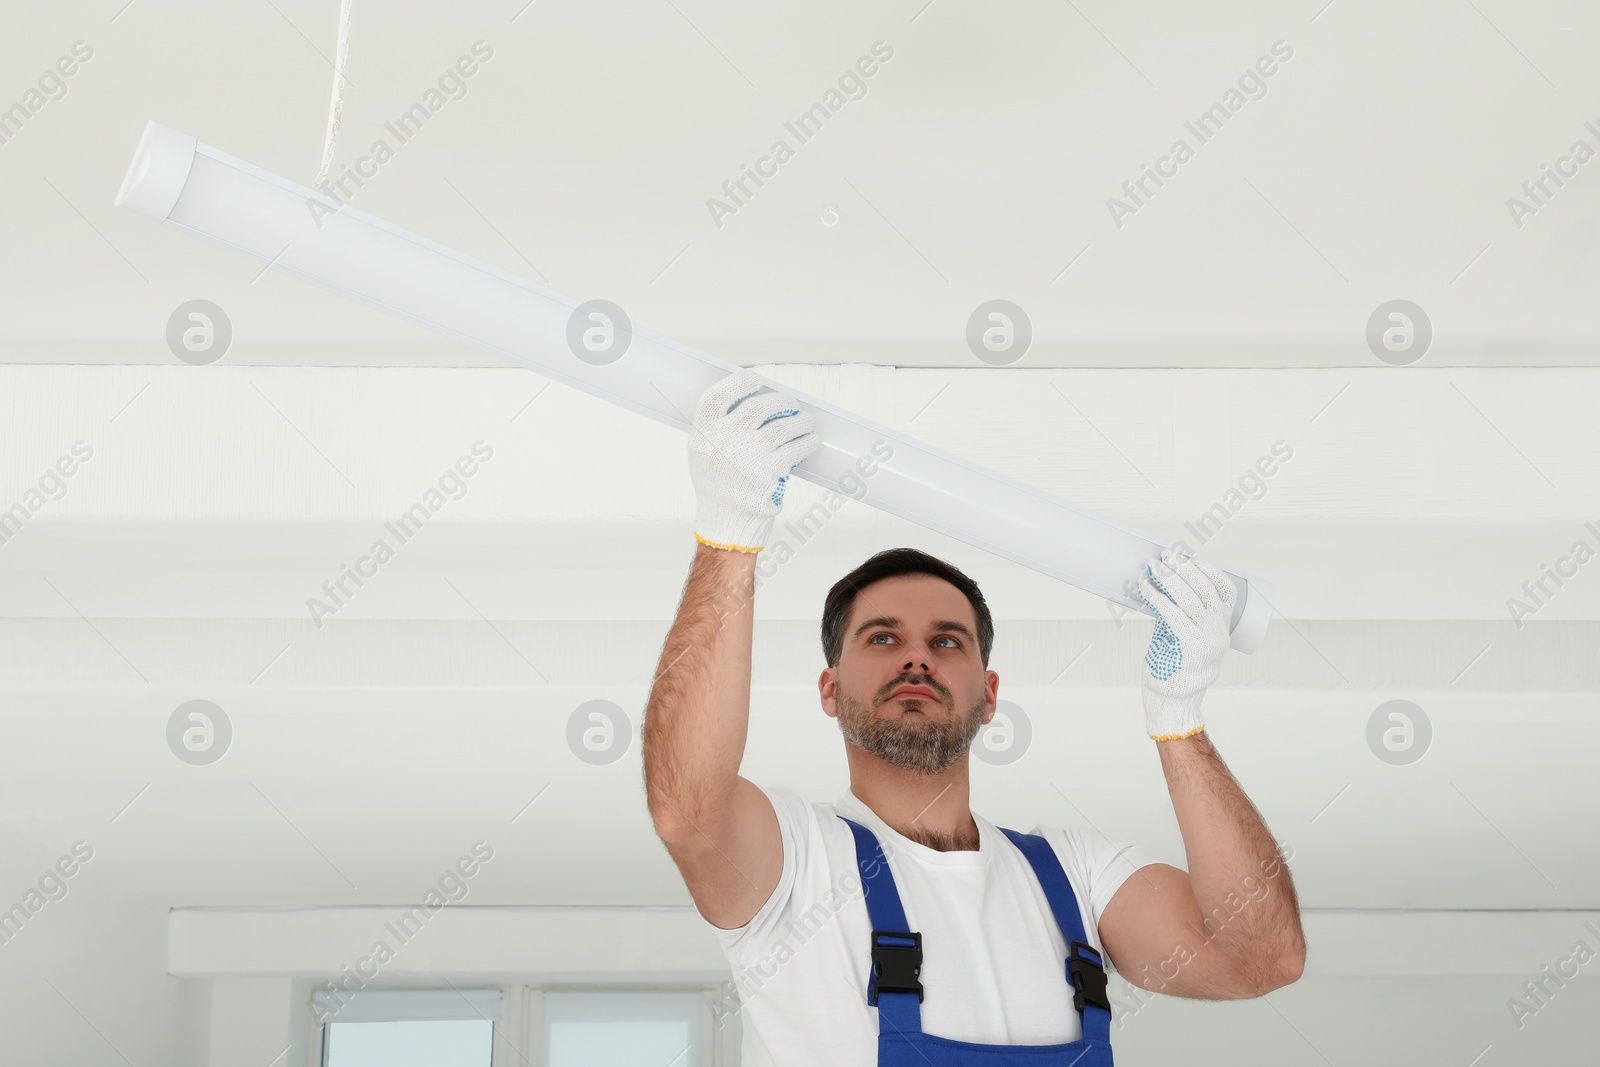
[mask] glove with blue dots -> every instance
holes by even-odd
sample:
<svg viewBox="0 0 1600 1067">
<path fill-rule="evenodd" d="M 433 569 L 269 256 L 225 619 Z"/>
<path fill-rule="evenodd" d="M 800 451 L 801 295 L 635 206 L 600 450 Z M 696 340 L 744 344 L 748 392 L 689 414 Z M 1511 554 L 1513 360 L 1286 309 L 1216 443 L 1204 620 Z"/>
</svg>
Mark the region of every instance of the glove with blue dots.
<svg viewBox="0 0 1600 1067">
<path fill-rule="evenodd" d="M 754 553 L 764 548 L 782 501 L 790 471 L 821 444 L 815 429 L 815 417 L 792 398 L 776 391 L 763 393 L 763 380 L 751 370 L 739 370 L 713 384 L 701 397 L 689 437 L 690 472 L 697 499 L 695 530 L 697 541 L 717 548 Z"/>
<path fill-rule="evenodd" d="M 1219 677 L 1221 662 L 1230 644 L 1232 610 L 1238 596 L 1233 582 L 1216 567 L 1172 547 L 1149 562 L 1138 586 L 1143 600 L 1158 614 L 1158 622 L 1146 655 L 1142 691 L 1149 736 L 1160 742 L 1191 736 L 1205 727 L 1199 712 L 1206 688 Z"/>
</svg>

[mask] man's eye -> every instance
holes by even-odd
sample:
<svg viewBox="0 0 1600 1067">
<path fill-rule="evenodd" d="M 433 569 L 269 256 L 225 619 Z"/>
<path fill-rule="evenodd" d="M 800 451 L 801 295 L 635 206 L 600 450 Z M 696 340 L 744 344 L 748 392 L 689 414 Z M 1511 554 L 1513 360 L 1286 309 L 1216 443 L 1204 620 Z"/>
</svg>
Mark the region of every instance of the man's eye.
<svg viewBox="0 0 1600 1067">
<path fill-rule="evenodd" d="M 949 647 L 959 647 L 959 641 L 950 635 L 940 635 L 933 640 L 938 641 L 949 641 L 953 644 Z M 878 637 L 890 637 L 894 636 L 887 632 L 878 632 L 871 636 L 868 643 L 877 643 Z"/>
</svg>

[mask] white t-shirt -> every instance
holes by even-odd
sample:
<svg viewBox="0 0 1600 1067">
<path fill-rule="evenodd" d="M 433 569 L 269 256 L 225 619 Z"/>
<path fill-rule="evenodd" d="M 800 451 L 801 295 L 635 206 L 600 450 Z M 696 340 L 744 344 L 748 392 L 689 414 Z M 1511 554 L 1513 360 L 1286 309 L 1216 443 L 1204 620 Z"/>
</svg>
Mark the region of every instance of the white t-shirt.
<svg viewBox="0 0 1600 1067">
<path fill-rule="evenodd" d="M 979 851 L 939 852 L 895 832 L 851 792 L 834 805 L 809 802 L 790 788 L 763 788 L 776 813 L 783 839 L 783 872 L 772 895 L 746 926 L 717 932 L 739 993 L 743 1067 L 876 1067 L 879 1009 L 866 1003 L 871 931 L 851 828 L 836 815 L 843 815 L 873 831 L 885 853 L 911 930 L 923 933 L 923 1032 L 950 1039 L 992 1044 L 1043 1044 L 1074 1041 L 1083 1035 L 1065 972 L 1066 945 L 1030 864 L 997 826 L 973 812 L 980 836 Z M 1033 826 L 1028 832 L 1046 837 L 1059 858 L 1076 896 L 1087 939 L 1104 956 L 1098 932 L 1099 916 L 1125 879 L 1153 859 L 1141 845 L 1116 845 L 1092 829 Z"/>
</svg>

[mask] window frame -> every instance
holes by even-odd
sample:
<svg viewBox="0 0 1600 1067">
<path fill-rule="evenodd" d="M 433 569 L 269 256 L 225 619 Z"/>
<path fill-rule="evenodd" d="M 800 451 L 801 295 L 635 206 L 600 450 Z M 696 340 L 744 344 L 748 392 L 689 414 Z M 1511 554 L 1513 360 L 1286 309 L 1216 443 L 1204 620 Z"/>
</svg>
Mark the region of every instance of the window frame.
<svg viewBox="0 0 1600 1067">
<path fill-rule="evenodd" d="M 498 992 L 498 1009 L 493 1019 L 491 1067 L 547 1067 L 546 1050 L 549 1038 L 544 997 L 546 993 L 696 994 L 695 1027 L 696 1058 L 681 1067 L 739 1067 L 742 1029 L 739 1012 L 727 1016 L 727 1025 L 717 1026 L 717 1007 L 725 998 L 727 981 L 716 983 L 643 983 L 473 982 L 456 985 L 446 981 L 444 988 L 430 982 L 407 986 L 370 987 L 355 992 L 341 1014 L 363 1001 L 375 1006 L 386 1000 L 391 1008 L 407 999 L 387 994 L 423 994 L 460 999 L 458 993 Z M 317 1007 L 317 990 L 313 990 L 310 1002 L 307 1067 L 327 1067 L 327 1023 L 341 1021 L 367 1021 L 363 1013 L 324 1020 Z M 400 1014 L 382 1018 L 411 1019 L 486 1017 L 469 1015 Z M 426 1003 L 424 997 L 413 997 L 420 1004 Z"/>
<path fill-rule="evenodd" d="M 509 994 L 515 987 L 478 983 L 462 987 L 425 985 L 416 986 L 363 988 L 348 994 L 348 1001 L 335 1016 L 324 1017 L 321 1010 L 322 989 L 313 990 L 311 997 L 311 1030 L 308 1043 L 308 1067 L 328 1067 L 329 1024 L 341 1022 L 411 1021 L 465 1021 L 486 1020 L 491 1022 L 491 1067 L 515 1067 L 517 1059 L 506 1046 L 505 1034 L 514 1031 L 516 1021 L 508 1013 Z M 482 1014 L 491 999 L 494 1003 L 493 1016 Z"/>
</svg>

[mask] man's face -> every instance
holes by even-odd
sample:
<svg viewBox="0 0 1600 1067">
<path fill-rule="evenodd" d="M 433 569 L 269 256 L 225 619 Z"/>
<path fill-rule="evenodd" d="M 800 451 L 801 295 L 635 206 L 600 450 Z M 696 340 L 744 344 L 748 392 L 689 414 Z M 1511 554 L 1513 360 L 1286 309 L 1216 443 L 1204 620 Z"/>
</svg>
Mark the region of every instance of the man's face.
<svg viewBox="0 0 1600 1067">
<path fill-rule="evenodd" d="M 998 674 L 984 669 L 979 648 L 975 612 L 965 596 L 952 584 L 928 574 L 911 574 L 883 579 L 859 590 L 845 630 L 839 667 L 825 669 L 819 682 L 824 711 L 838 719 L 845 740 L 895 766 L 930 776 L 948 769 L 965 755 L 979 728 L 994 716 Z"/>
</svg>

